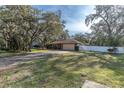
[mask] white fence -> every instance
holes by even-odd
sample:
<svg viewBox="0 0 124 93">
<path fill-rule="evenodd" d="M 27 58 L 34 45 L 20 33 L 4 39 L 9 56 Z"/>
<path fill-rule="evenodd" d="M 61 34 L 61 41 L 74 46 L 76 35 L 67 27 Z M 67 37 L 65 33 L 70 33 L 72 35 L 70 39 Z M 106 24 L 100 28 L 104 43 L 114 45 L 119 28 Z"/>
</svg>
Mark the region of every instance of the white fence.
<svg viewBox="0 0 124 93">
<path fill-rule="evenodd" d="M 108 49 L 113 48 L 113 47 L 99 46 L 79 46 L 79 50 L 93 51 L 100 52 L 108 52 Z M 117 49 L 116 53 L 124 53 L 124 47 L 116 47 Z"/>
</svg>

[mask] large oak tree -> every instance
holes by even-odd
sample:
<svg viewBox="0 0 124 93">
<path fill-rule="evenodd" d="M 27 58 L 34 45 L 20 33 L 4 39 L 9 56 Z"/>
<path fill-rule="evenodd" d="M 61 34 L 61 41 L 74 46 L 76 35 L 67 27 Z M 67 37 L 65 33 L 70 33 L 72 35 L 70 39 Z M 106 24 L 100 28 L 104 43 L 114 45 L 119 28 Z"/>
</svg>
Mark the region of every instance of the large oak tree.
<svg viewBox="0 0 124 93">
<path fill-rule="evenodd" d="M 36 9 L 31 6 L 21 6 L 23 5 L 12 6 L 8 5 L 10 6 L 1 6 L 0 9 L 0 34 L 1 34 L 4 41 L 5 41 L 6 47 L 7 48 L 10 50 L 28 51 L 30 51 L 31 47 L 32 47 L 32 43 L 37 39 L 42 38 L 42 44 L 46 43 L 47 45 L 48 41 L 53 40 L 54 37 L 62 35 L 62 34 L 66 32 L 64 32 L 64 26 L 61 20 L 59 15 L 60 13 L 51 12 L 47 12 Z"/>
<path fill-rule="evenodd" d="M 92 24 L 91 26 L 92 34 L 93 38 L 92 36 L 92 42 L 95 42 L 95 45 L 100 45 L 115 46 L 120 46 L 124 45 L 124 38 L 123 40 L 124 34 L 124 7 L 122 6 L 106 5 L 100 6 L 102 5 L 99 5 L 95 7 L 95 13 L 91 14 L 87 16 L 85 21 L 86 25 Z M 95 20 L 99 21 L 97 22 L 93 21 Z"/>
</svg>

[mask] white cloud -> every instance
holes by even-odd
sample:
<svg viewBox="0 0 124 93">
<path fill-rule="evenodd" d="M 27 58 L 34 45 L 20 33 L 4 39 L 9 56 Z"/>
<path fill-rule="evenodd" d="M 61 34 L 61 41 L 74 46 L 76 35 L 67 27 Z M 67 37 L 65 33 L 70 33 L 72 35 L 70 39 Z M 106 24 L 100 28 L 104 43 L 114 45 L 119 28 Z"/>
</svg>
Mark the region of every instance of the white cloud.
<svg viewBox="0 0 124 93">
<path fill-rule="evenodd" d="M 43 6 L 43 9 L 49 11 L 55 11 L 60 10 L 62 11 L 62 15 L 61 19 L 66 21 L 66 25 L 65 23 L 67 29 L 68 29 L 70 34 L 80 33 L 91 32 L 91 31 L 85 24 L 85 20 L 86 16 L 94 12 L 94 6 L 92 5 L 86 6 L 88 5 L 81 5 L 77 6 L 79 5 L 74 6 L 74 5 L 61 6 L 57 5 L 58 6 Z M 34 6 L 40 9 L 42 9 L 41 6 Z"/>
<path fill-rule="evenodd" d="M 78 22 L 80 21 L 78 21 L 76 22 L 67 24 L 66 28 L 67 26 L 67 30 L 68 28 L 71 32 L 69 33 L 73 32 L 74 33 L 83 33 L 87 32 L 90 33 L 92 31 L 88 28 L 90 27 L 87 27 L 83 21 Z"/>
<path fill-rule="evenodd" d="M 70 33 L 70 34 L 79 33 L 86 33 L 84 32 L 90 33 L 91 32 L 90 27 L 89 25 L 88 28 L 85 24 L 85 20 L 86 16 L 92 13 L 94 13 L 94 6 L 87 6 L 86 5 L 85 10 L 83 6 L 77 14 L 79 15 L 79 18 L 78 19 L 74 19 L 73 17 L 73 19 L 69 17 L 69 18 L 67 19 L 71 21 L 66 24 L 66 28 L 69 29 Z"/>
<path fill-rule="evenodd" d="M 96 7 L 94 6 L 87 6 L 86 9 L 82 9 L 82 11 L 84 15 L 85 16 L 86 16 L 95 12 L 94 8 Z"/>
</svg>

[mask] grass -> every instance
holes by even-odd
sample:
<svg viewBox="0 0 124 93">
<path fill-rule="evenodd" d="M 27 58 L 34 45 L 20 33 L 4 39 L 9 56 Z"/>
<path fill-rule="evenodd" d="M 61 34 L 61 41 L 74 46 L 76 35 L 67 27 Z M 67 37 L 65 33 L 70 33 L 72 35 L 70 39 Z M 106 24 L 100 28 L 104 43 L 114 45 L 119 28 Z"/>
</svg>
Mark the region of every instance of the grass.
<svg viewBox="0 0 124 93">
<path fill-rule="evenodd" d="M 0 58 L 5 57 L 17 56 L 21 55 L 25 55 L 29 53 L 40 53 L 40 52 L 44 53 L 48 51 L 49 50 L 36 49 L 31 49 L 31 52 L 24 52 L 26 51 L 16 52 L 10 51 L 0 50 Z"/>
<path fill-rule="evenodd" d="M 42 53 L 48 52 L 48 50 L 36 49 L 31 49 L 31 53 L 35 53 L 44 52 Z"/>
<path fill-rule="evenodd" d="M 104 54 L 89 52 L 81 52 L 81 55 L 55 55 L 57 56 L 50 55 L 43 58 L 39 60 L 31 61 L 26 62 L 16 66 L 16 67 L 10 69 L 5 71 L 1 71 L 0 74 L 0 87 L 48 87 L 46 88 L 54 87 L 58 88 L 59 87 L 81 87 L 84 81 L 88 79 L 108 86 L 111 87 L 124 87 L 124 55 L 116 55 Z"/>
<path fill-rule="evenodd" d="M 23 51 L 21 52 L 14 52 L 10 51 L 0 50 L 0 58 L 4 57 L 8 57 L 20 55 L 24 55 L 27 54 L 27 53 Z"/>
</svg>

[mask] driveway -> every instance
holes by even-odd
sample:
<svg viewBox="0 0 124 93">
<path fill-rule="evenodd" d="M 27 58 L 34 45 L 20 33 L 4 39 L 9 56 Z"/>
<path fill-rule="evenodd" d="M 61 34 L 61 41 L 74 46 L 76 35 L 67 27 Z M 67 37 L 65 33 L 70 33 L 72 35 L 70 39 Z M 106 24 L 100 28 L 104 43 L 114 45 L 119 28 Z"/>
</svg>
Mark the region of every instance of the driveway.
<svg viewBox="0 0 124 93">
<path fill-rule="evenodd" d="M 71 51 L 60 51 L 54 50 L 50 50 L 46 53 L 53 54 L 70 54 L 74 52 Z"/>
<path fill-rule="evenodd" d="M 30 53 L 26 55 L 15 56 L 11 57 L 0 58 L 0 70 L 3 69 L 5 69 L 12 66 L 17 65 L 19 63 L 20 63 L 33 60 L 40 59 L 46 56 L 53 54 L 65 54 L 72 53 L 74 52 L 67 51 L 63 51 L 49 50 L 48 52 L 42 53 Z"/>
</svg>

